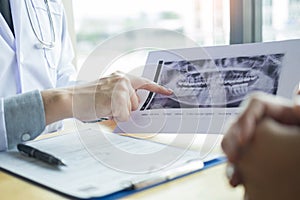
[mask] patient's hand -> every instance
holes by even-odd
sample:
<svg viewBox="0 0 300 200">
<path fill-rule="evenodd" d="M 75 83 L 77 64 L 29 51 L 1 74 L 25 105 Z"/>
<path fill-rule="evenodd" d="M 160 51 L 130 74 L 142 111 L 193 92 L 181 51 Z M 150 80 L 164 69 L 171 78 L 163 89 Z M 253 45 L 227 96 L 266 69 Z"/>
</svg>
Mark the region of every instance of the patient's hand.
<svg viewBox="0 0 300 200">
<path fill-rule="evenodd" d="M 270 118 L 274 120 L 283 124 L 289 124 L 294 125 L 300 124 L 300 106 L 294 106 L 293 102 L 290 100 L 263 93 L 256 93 L 249 98 L 248 101 L 242 102 L 246 105 L 243 111 L 236 120 L 227 131 L 222 142 L 222 146 L 224 151 L 227 155 L 229 160 L 233 162 L 237 161 L 241 155 L 239 149 L 246 145 L 250 143 L 254 135 L 255 130 L 257 126 L 262 120 L 266 118 Z"/>
<path fill-rule="evenodd" d="M 300 167 L 300 126 L 283 125 L 270 119 L 266 118 L 259 123 L 255 129 L 252 143 L 243 148 L 243 155 L 235 165 L 237 168 L 243 181 L 243 185 L 245 186 L 245 192 L 249 199 L 261 199 L 265 200 L 270 199 L 300 199 L 300 175 L 299 171 Z"/>
<path fill-rule="evenodd" d="M 290 100 L 262 93 L 257 93 L 250 98 L 246 103 L 244 110 L 236 120 L 230 127 L 227 131 L 222 142 L 222 147 L 228 158 L 228 160 L 234 164 L 239 161 L 240 158 L 243 157 L 244 148 L 251 143 L 252 140 L 255 136 L 255 131 L 258 125 L 263 120 L 267 118 L 273 119 L 279 123 L 287 125 L 300 125 L 300 104 L 295 104 Z M 235 170 L 230 180 L 230 184 L 234 186 L 242 183 L 242 178 L 239 174 L 238 170 Z"/>
</svg>

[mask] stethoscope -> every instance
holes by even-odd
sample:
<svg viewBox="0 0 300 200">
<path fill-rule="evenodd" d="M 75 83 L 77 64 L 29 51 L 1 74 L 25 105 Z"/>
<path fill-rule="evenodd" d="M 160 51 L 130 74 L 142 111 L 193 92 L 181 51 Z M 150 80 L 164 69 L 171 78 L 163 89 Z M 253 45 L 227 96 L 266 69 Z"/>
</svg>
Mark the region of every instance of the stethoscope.
<svg viewBox="0 0 300 200">
<path fill-rule="evenodd" d="M 44 0 L 44 2 L 46 6 L 48 18 L 50 23 L 51 35 L 51 41 L 47 41 L 43 40 L 42 35 L 40 38 L 39 35 L 37 33 L 35 28 L 34 27 L 30 13 L 28 4 L 27 1 L 29 0 L 25 0 L 26 8 L 28 16 L 30 23 L 31 26 L 35 36 L 39 42 L 39 43 L 35 45 L 36 48 L 41 49 L 53 49 L 55 46 L 56 39 L 55 36 L 55 31 L 53 23 L 53 20 L 51 15 L 50 8 L 48 2 L 48 0 Z"/>
</svg>

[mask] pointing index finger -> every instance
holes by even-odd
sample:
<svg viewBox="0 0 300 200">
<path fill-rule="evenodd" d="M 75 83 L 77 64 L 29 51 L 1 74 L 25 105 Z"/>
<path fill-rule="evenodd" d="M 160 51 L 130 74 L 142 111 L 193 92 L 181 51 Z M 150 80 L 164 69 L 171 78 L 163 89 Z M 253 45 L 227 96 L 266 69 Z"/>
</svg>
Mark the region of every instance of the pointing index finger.
<svg viewBox="0 0 300 200">
<path fill-rule="evenodd" d="M 136 80 L 133 84 L 134 89 L 143 89 L 147 90 L 151 92 L 153 92 L 165 95 L 169 95 L 173 94 L 173 90 L 169 89 L 166 88 L 154 82 L 144 78 L 139 78 L 137 82 Z"/>
</svg>

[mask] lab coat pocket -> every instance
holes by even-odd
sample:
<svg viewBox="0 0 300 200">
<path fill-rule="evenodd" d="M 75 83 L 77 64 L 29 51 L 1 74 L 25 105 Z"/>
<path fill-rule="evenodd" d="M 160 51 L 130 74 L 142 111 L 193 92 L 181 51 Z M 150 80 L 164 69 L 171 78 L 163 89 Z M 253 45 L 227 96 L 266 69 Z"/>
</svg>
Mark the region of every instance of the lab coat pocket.
<svg viewBox="0 0 300 200">
<path fill-rule="evenodd" d="M 54 76 L 56 73 L 56 69 L 59 63 L 60 58 L 61 46 L 62 25 L 63 21 L 63 9 L 61 1 L 55 0 L 48 0 L 49 9 L 47 8 L 47 4 L 45 4 L 45 1 L 37 0 L 32 0 L 34 10 L 36 15 L 38 19 L 38 25 L 37 23 L 38 31 L 42 40 L 48 43 L 55 42 L 54 48 L 41 48 L 44 52 L 47 63 Z"/>
</svg>

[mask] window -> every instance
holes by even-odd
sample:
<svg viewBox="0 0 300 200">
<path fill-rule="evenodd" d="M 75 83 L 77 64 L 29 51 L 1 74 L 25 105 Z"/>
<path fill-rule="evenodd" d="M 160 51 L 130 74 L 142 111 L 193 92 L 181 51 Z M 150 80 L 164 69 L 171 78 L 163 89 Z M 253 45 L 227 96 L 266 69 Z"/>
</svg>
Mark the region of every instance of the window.
<svg viewBox="0 0 300 200">
<path fill-rule="evenodd" d="M 109 38 L 123 32 L 141 28 L 160 28 L 172 30 L 182 33 L 198 43 L 200 45 L 214 45 L 229 44 L 229 0 L 193 0 L 189 1 L 177 0 L 123 0 L 111 0 L 107 1 L 103 0 L 73 0 L 75 20 L 75 26 L 77 37 L 77 42 L 78 60 L 80 65 L 90 51 L 100 43 Z M 133 43 L 136 38 L 131 38 Z"/>
<path fill-rule="evenodd" d="M 263 25 L 262 29 L 263 35 L 263 41 L 271 41 L 278 40 L 293 39 L 300 38 L 300 0 L 263 0 Z"/>
</svg>

